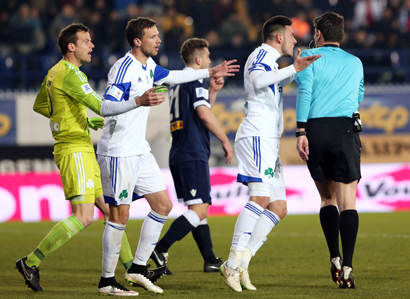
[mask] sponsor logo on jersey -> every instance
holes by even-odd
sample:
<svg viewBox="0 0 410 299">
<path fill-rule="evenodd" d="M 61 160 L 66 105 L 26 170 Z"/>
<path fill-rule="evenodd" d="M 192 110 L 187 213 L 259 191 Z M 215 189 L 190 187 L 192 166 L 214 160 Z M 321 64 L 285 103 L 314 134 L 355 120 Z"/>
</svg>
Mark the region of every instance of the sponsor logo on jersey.
<svg viewBox="0 0 410 299">
<path fill-rule="evenodd" d="M 181 120 L 173 122 L 170 124 L 170 128 L 171 132 L 173 132 L 177 130 L 183 129 L 183 121 Z"/>
<path fill-rule="evenodd" d="M 273 174 L 273 169 L 269 167 L 269 168 L 266 169 L 264 173 L 269 178 L 273 177 L 274 173 Z"/>
<path fill-rule="evenodd" d="M 92 179 L 89 179 L 86 184 L 86 187 L 90 189 L 94 188 L 94 183 Z"/>
<path fill-rule="evenodd" d="M 138 81 L 139 82 L 143 82 L 141 78 L 139 76 Z"/>
<path fill-rule="evenodd" d="M 86 95 L 92 92 L 93 92 L 93 90 L 89 84 L 85 84 L 81 86 L 82 89 Z"/>
<path fill-rule="evenodd" d="M 150 70 L 150 78 L 153 78 L 154 76 L 153 72 L 154 71 Z"/>
<path fill-rule="evenodd" d="M 119 197 L 120 200 L 124 199 L 122 198 L 127 198 L 128 197 L 128 193 L 127 190 L 124 189 L 121 193 Z"/>
<path fill-rule="evenodd" d="M 109 95 L 113 97 L 117 100 L 120 101 L 124 92 L 116 86 L 112 85 L 111 87 L 110 85 L 108 92 L 107 90 L 107 95 Z"/>
<path fill-rule="evenodd" d="M 190 193 L 193 197 L 196 196 L 197 190 L 196 189 L 192 189 L 189 191 Z"/>
<path fill-rule="evenodd" d="M 208 90 L 202 87 L 200 87 L 195 89 L 197 98 L 203 97 L 203 98 L 207 99 L 209 98 L 209 94 Z"/>
</svg>

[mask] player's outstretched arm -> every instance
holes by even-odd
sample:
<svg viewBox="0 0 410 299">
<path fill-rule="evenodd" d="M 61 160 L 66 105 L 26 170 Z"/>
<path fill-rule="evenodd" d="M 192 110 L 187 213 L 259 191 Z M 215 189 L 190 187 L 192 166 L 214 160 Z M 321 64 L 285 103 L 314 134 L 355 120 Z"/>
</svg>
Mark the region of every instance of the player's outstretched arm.
<svg viewBox="0 0 410 299">
<path fill-rule="evenodd" d="M 212 77 L 220 77 L 231 76 L 235 76 L 234 72 L 239 72 L 240 65 L 232 65 L 238 60 L 234 59 L 234 60 L 226 61 L 218 65 L 213 68 L 209 68 L 209 75 Z"/>
<path fill-rule="evenodd" d="M 145 92 L 142 96 L 135 98 L 135 102 L 138 107 L 141 106 L 154 106 L 159 105 L 165 101 L 165 95 L 161 92 L 152 92 L 154 91 L 156 87 L 153 87 Z"/>
<path fill-rule="evenodd" d="M 301 51 L 302 50 L 298 49 L 293 65 L 297 73 L 298 72 L 302 71 L 305 69 L 318 59 L 322 56 L 320 55 L 315 55 L 304 57 L 300 57 Z"/>
</svg>

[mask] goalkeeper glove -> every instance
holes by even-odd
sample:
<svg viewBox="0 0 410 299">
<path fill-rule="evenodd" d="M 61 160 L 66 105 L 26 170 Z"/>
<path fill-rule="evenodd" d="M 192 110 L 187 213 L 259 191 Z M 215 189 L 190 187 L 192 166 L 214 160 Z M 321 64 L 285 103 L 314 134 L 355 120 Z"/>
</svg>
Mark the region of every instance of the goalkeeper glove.
<svg viewBox="0 0 410 299">
<path fill-rule="evenodd" d="M 104 124 L 104 119 L 102 118 L 97 117 L 95 118 L 87 118 L 88 126 L 97 132 L 98 128 L 103 128 Z"/>
<path fill-rule="evenodd" d="M 159 92 L 163 94 L 165 94 L 165 92 L 166 92 L 168 88 L 166 86 L 160 85 L 161 86 L 157 86 L 153 91 L 155 93 Z"/>
</svg>

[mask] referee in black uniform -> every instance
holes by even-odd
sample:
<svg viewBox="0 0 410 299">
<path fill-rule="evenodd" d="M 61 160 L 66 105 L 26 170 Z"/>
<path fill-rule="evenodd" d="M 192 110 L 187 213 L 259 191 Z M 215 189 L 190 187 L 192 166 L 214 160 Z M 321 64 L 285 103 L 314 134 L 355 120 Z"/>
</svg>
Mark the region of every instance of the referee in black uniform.
<svg viewBox="0 0 410 299">
<path fill-rule="evenodd" d="M 363 67 L 361 61 L 356 57 L 340 49 L 340 43 L 343 39 L 344 29 L 344 18 L 336 13 L 328 12 L 314 19 L 315 34 L 314 39 L 316 48 L 304 51 L 301 56 L 317 55 L 321 54 L 322 58 L 314 63 L 306 69 L 295 76 L 298 87 L 296 110 L 297 114 L 297 149 L 300 156 L 307 164 L 311 175 L 321 196 L 320 220 L 330 253 L 332 279 L 342 288 L 355 288 L 355 283 L 352 268 L 353 255 L 359 223 L 356 208 L 356 194 L 357 184 L 361 177 L 360 166 L 361 145 L 359 135 L 361 127 L 358 111 L 359 105 L 364 96 L 363 75 Z M 342 243 L 343 261 L 339 249 L 339 231 Z"/>
</svg>

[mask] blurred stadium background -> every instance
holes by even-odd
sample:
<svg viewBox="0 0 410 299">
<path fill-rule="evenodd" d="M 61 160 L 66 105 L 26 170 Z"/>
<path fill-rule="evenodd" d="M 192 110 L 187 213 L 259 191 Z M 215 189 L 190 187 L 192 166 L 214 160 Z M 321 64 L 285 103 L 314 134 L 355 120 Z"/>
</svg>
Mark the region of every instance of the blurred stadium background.
<svg viewBox="0 0 410 299">
<path fill-rule="evenodd" d="M 0 5 L 0 207 L 0 222 L 15 221 L 33 222 L 50 220 L 57 221 L 70 215 L 70 208 L 64 198 L 58 171 L 53 161 L 52 150 L 53 141 L 47 119 L 33 112 L 32 108 L 36 94 L 46 73 L 62 57 L 55 45 L 59 31 L 73 22 L 81 22 L 88 26 L 95 46 L 92 62 L 82 67 L 92 86 L 102 95 L 106 85 L 106 76 L 111 65 L 129 49 L 124 37 L 124 30 L 129 19 L 147 15 L 157 21 L 162 40 L 161 49 L 155 61 L 167 69 L 183 69 L 183 63 L 179 55 L 179 49 L 183 41 L 190 37 L 205 37 L 210 43 L 211 58 L 214 64 L 234 57 L 243 66 L 249 53 L 261 43 L 260 33 L 263 22 L 272 16 L 282 14 L 292 18 L 298 42 L 297 46 L 303 50 L 308 47 L 313 35 L 312 19 L 326 11 L 334 11 L 344 15 L 346 23 L 346 34 L 342 48 L 360 58 L 364 64 L 366 93 L 360 110 L 363 122 L 362 145 L 363 178 L 358 187 L 358 212 L 384 212 L 410 209 L 410 125 L 409 121 L 410 101 L 410 0 L 210 0 L 1 0 Z M 281 155 L 284 165 L 290 214 L 316 214 L 319 210 L 319 198 L 305 166 L 297 156 L 293 134 L 296 124 L 295 104 L 297 86 L 293 84 L 284 90 L 285 131 L 281 146 Z M 210 215 L 236 215 L 248 200 L 247 189 L 235 182 L 237 160 L 230 166 L 224 166 L 223 152 L 218 140 L 212 138 L 211 173 L 213 204 Z M 244 113 L 243 77 L 241 73 L 227 80 L 224 89 L 220 92 L 213 110 L 232 143 Z M 168 103 L 151 109 L 147 135 L 153 153 L 163 171 L 170 198 L 176 203 L 176 197 L 167 162 L 170 143 Z M 148 205 L 140 203 L 132 205 L 131 218 L 143 218 L 148 210 Z M 179 216 L 186 208 L 175 203 L 171 216 Z M 280 59 L 281 67 L 291 64 L 293 59 Z M 92 132 L 94 143 L 98 140 L 99 132 Z M 94 218 L 102 218 L 97 211 Z"/>
</svg>

